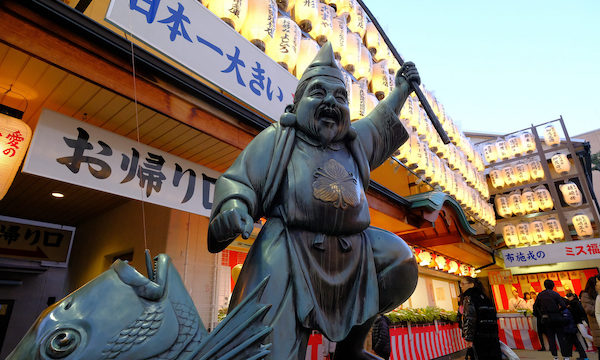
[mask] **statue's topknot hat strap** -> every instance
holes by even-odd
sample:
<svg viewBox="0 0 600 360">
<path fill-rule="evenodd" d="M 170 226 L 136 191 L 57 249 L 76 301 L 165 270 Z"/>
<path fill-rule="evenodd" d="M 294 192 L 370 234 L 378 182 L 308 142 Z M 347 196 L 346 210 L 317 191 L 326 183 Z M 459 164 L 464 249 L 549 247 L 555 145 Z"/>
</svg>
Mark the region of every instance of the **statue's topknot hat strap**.
<svg viewBox="0 0 600 360">
<path fill-rule="evenodd" d="M 331 43 L 328 40 L 319 51 L 311 63 L 304 72 L 300 80 L 300 83 L 306 81 L 315 76 L 330 76 L 338 79 L 344 83 L 344 78 L 341 71 L 335 62 L 335 58 Z"/>
</svg>

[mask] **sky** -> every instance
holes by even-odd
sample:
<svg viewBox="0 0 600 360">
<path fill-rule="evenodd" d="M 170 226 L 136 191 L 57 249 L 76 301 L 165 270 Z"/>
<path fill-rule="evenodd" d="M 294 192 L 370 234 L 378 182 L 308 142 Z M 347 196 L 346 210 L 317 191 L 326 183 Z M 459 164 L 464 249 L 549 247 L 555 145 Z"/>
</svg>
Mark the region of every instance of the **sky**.
<svg viewBox="0 0 600 360">
<path fill-rule="evenodd" d="M 474 1 L 470 0 L 363 0 L 405 61 L 414 61 L 427 89 L 432 91 L 462 131 L 504 134 L 563 117 L 569 135 L 573 136 L 600 128 L 600 0 L 543 1 L 537 0 Z"/>
</svg>

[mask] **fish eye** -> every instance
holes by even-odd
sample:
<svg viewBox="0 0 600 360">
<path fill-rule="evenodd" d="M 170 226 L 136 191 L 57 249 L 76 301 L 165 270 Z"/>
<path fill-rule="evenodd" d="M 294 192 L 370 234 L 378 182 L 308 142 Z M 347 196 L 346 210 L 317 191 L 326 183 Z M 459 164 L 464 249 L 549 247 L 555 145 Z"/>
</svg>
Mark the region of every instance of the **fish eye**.
<svg viewBox="0 0 600 360">
<path fill-rule="evenodd" d="M 75 351 L 81 341 L 81 335 L 77 330 L 69 328 L 59 329 L 52 333 L 47 339 L 44 344 L 44 351 L 47 356 L 52 359 L 61 359 L 66 357 Z"/>
</svg>

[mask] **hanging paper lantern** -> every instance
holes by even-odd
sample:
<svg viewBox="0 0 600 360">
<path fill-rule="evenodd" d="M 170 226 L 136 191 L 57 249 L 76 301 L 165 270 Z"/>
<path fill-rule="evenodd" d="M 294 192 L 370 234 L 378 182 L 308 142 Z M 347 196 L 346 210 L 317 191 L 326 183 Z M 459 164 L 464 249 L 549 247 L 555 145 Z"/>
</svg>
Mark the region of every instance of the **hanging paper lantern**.
<svg viewBox="0 0 600 360">
<path fill-rule="evenodd" d="M 545 186 L 541 185 L 534 189 L 534 194 L 536 198 L 537 203 L 539 207 L 542 211 L 547 211 L 552 210 L 554 206 L 552 198 L 550 193 L 546 188 Z"/>
<path fill-rule="evenodd" d="M 551 161 L 554 168 L 557 173 L 563 175 L 569 173 L 571 166 L 569 160 L 565 154 L 561 153 L 557 153 L 551 157 Z"/>
<path fill-rule="evenodd" d="M 324 45 L 327 42 L 328 38 L 332 36 L 333 32 L 333 19 L 335 16 L 335 11 L 329 6 L 323 3 L 318 3 L 318 20 L 312 24 L 312 30 L 309 32 L 310 36 L 314 38 L 320 46 Z"/>
<path fill-rule="evenodd" d="M 290 72 L 294 71 L 298 55 L 301 38 L 301 31 L 297 24 L 292 19 L 285 17 L 279 17 L 277 20 L 275 35 L 273 39 L 268 42 L 266 54 L 281 65 Z"/>
<path fill-rule="evenodd" d="M 278 11 L 275 0 L 248 0 L 248 10 L 247 15 L 240 33 L 247 39 L 264 52 L 266 47 L 266 43 L 273 38 L 275 31 Z"/>
<path fill-rule="evenodd" d="M 568 205 L 573 206 L 580 206 L 582 203 L 582 196 L 580 191 L 578 187 L 575 183 L 571 182 L 567 182 L 567 183 L 559 185 L 559 188 L 562 194 L 564 200 Z"/>
<path fill-rule="evenodd" d="M 359 79 L 365 79 L 370 83 L 372 76 L 373 63 L 371 55 L 367 48 L 361 44 L 360 49 L 360 56 L 359 61 L 356 67 L 355 76 Z"/>
<path fill-rule="evenodd" d="M 487 162 L 487 163 L 491 164 L 497 161 L 498 159 L 498 154 L 497 149 L 495 144 L 486 144 L 483 148 L 484 157 Z"/>
<path fill-rule="evenodd" d="M 531 177 L 534 181 L 538 181 L 544 179 L 545 175 L 544 170 L 540 161 L 538 160 L 533 160 L 529 162 L 528 162 L 527 166 L 528 165 Z"/>
<path fill-rule="evenodd" d="M 511 166 L 507 166 L 502 169 L 503 179 L 506 186 L 515 186 L 517 183 L 517 178 L 515 173 L 515 169 Z"/>
<path fill-rule="evenodd" d="M 533 191 L 529 188 L 524 188 L 522 191 L 521 197 L 522 203 L 525 213 L 533 213 L 538 211 L 539 207 L 537 202 Z"/>
<path fill-rule="evenodd" d="M 317 0 L 303 0 L 296 3 L 294 10 L 294 18 L 296 22 L 303 31 L 308 33 L 313 30 L 313 25 L 319 21 L 319 9 Z"/>
<path fill-rule="evenodd" d="M 503 187 L 504 185 L 504 179 L 503 175 L 502 170 L 498 169 L 491 169 L 489 175 L 491 183 L 494 188 L 499 189 Z"/>
<path fill-rule="evenodd" d="M 559 221 L 554 217 L 550 217 L 544 223 L 546 231 L 548 235 L 548 239 L 553 242 L 560 241 L 564 239 L 564 234 L 561 226 Z"/>
<path fill-rule="evenodd" d="M 545 127 L 544 132 L 544 141 L 547 146 L 555 146 L 560 144 L 560 137 L 557 130 L 556 129 L 553 125 L 549 125 Z"/>
<path fill-rule="evenodd" d="M 510 193 L 508 197 L 509 203 L 512 213 L 516 216 L 520 216 L 525 214 L 525 210 L 522 203 L 521 193 L 517 190 L 513 191 L 515 192 Z"/>
<path fill-rule="evenodd" d="M 537 150 L 536 149 L 536 145 L 534 137 L 532 133 L 530 132 L 524 132 L 519 135 L 520 137 L 523 154 L 528 154 L 532 153 Z"/>
<path fill-rule="evenodd" d="M 517 231 L 519 242 L 519 244 L 524 245 L 529 245 L 531 242 L 530 230 L 529 223 L 527 222 L 522 222 L 517 225 Z"/>
<path fill-rule="evenodd" d="M 394 88 L 394 78 L 389 74 L 387 66 L 387 61 L 384 60 L 374 64 L 372 70 L 371 88 L 376 97 L 381 100 L 387 96 Z M 414 116 L 412 113 L 414 110 L 411 103 L 410 96 L 402 108 L 400 118 L 406 119 L 408 123 L 412 122 L 410 118 Z"/>
<path fill-rule="evenodd" d="M 381 44 L 384 43 L 380 33 L 379 32 L 373 22 L 368 22 L 366 28 L 365 43 L 368 49 L 374 57 L 379 58 L 377 55 L 381 50 Z"/>
<path fill-rule="evenodd" d="M 418 264 L 421 266 L 428 266 L 430 265 L 432 261 L 432 257 L 430 252 L 426 251 L 422 251 L 419 255 L 419 257 L 421 260 L 422 261 Z"/>
<path fill-rule="evenodd" d="M 358 34 L 362 39 L 366 33 L 367 27 L 367 21 L 365 12 L 359 4 L 355 5 L 353 15 L 352 13 L 348 24 L 348 28 L 353 32 Z"/>
<path fill-rule="evenodd" d="M 435 261 L 437 269 L 442 270 L 445 268 L 446 264 L 446 260 L 443 256 L 439 255 L 438 254 L 435 258 Z"/>
<path fill-rule="evenodd" d="M 28 147 L 32 136 L 32 132 L 29 126 L 19 118 L 23 115 L 19 111 L 19 117 L 13 117 L 0 112 L 0 200 L 4 197 L 13 181 L 16 174 L 26 153 Z"/>
<path fill-rule="evenodd" d="M 511 152 L 506 141 L 502 139 L 498 139 L 495 144 L 498 153 L 498 157 L 502 160 L 506 160 L 510 158 L 511 154 Z"/>
<path fill-rule="evenodd" d="M 356 0 L 328 0 L 324 1 L 336 9 L 337 16 L 341 17 L 345 17 L 347 21 L 351 21 L 351 16 L 355 13 L 355 9 L 357 5 Z"/>
<path fill-rule="evenodd" d="M 352 83 L 352 89 L 351 96 L 349 104 L 350 108 L 350 116 L 352 121 L 354 121 L 363 118 L 367 113 L 367 96 L 366 81 L 360 81 Z"/>
<path fill-rule="evenodd" d="M 540 220 L 535 220 L 530 223 L 530 236 L 532 244 L 536 244 L 546 243 L 548 240 L 548 235 L 544 227 L 544 223 Z"/>
<path fill-rule="evenodd" d="M 578 214 L 572 217 L 572 222 L 577 234 L 581 238 L 589 238 L 593 236 L 593 229 L 590 220 L 588 216 L 582 213 L 578 213 Z"/>
<path fill-rule="evenodd" d="M 336 17 L 332 19 L 333 31 L 332 36 L 327 40 L 331 41 L 332 47 L 334 51 L 335 58 L 340 61 L 342 54 L 345 50 L 348 38 L 348 35 L 346 23 L 346 19 L 343 17 Z"/>
<path fill-rule="evenodd" d="M 528 165 L 526 163 L 520 162 L 514 166 L 515 173 L 518 183 L 522 183 L 522 184 L 530 182 L 531 176 Z"/>
<path fill-rule="evenodd" d="M 388 62 L 388 69 L 390 73 L 390 74 L 394 75 L 401 67 L 398 61 L 391 52 L 388 47 L 388 54 L 389 54 L 387 58 Z"/>
<path fill-rule="evenodd" d="M 511 136 L 507 138 L 508 147 L 513 157 L 514 156 L 521 156 L 522 150 L 521 142 L 519 136 Z"/>
<path fill-rule="evenodd" d="M 302 75 L 308 66 L 314 59 L 320 48 L 317 43 L 313 40 L 308 38 L 302 38 L 300 44 L 299 51 L 299 55 L 296 63 L 295 72 L 297 78 L 300 79 Z"/>
<path fill-rule="evenodd" d="M 461 264 L 459 268 L 460 270 L 460 275 L 465 276 L 469 275 L 470 273 L 470 268 L 469 266 L 465 264 Z"/>
<path fill-rule="evenodd" d="M 239 32 L 246 18 L 248 10 L 248 0 L 211 0 L 208 4 L 207 8 L 226 23 Z"/>
<path fill-rule="evenodd" d="M 455 273 L 459 270 L 459 266 L 457 262 L 453 260 L 451 260 L 448 265 L 448 272 L 452 274 Z"/>
<path fill-rule="evenodd" d="M 499 215 L 504 218 L 508 218 L 512 216 L 512 211 L 510 206 L 508 197 L 504 195 L 496 195 L 495 200 L 496 210 L 498 214 Z"/>
<path fill-rule="evenodd" d="M 409 153 L 406 157 L 407 161 L 406 162 L 410 169 L 416 169 L 420 158 L 419 154 L 419 150 L 421 147 L 420 142 L 418 136 L 415 132 L 411 132 L 409 140 L 410 146 Z"/>
<path fill-rule="evenodd" d="M 341 63 L 345 70 L 352 74 L 356 73 L 355 72 L 361 57 L 361 50 L 362 42 L 358 34 L 352 33 L 348 33 L 346 46 L 342 54 Z"/>
<path fill-rule="evenodd" d="M 503 227 L 502 234 L 503 234 L 503 238 L 507 246 L 515 246 L 519 244 L 519 240 L 517 232 L 517 228 L 512 224 L 508 224 Z"/>
</svg>

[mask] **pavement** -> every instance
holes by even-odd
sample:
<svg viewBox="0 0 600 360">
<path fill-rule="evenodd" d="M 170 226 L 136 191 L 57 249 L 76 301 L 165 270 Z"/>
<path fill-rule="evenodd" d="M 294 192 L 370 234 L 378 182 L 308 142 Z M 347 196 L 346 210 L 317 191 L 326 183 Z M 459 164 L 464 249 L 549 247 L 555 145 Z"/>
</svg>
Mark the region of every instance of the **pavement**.
<svg viewBox="0 0 600 360">
<path fill-rule="evenodd" d="M 553 357 L 549 351 L 522 350 L 514 350 L 521 360 L 553 360 Z M 452 357 L 442 359 L 447 360 L 464 360 L 465 355 L 463 351 L 452 355 Z M 598 359 L 598 354 L 594 352 L 588 352 L 588 357 L 590 360 L 594 360 Z M 571 360 L 575 360 L 579 359 L 576 352 L 572 355 Z M 563 359 L 560 355 L 558 359 Z M 480 360 L 485 360 L 484 358 Z"/>
</svg>

